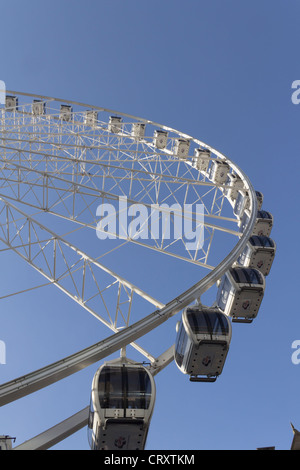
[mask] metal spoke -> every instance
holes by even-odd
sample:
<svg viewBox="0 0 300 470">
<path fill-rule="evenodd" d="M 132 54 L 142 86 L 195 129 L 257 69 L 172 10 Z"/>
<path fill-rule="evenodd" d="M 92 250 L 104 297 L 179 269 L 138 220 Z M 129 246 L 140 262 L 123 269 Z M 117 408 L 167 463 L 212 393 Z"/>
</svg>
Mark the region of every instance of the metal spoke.
<svg viewBox="0 0 300 470">
<path fill-rule="evenodd" d="M 116 332 L 121 328 L 128 326 L 134 293 L 157 308 L 161 308 L 165 305 L 158 301 L 140 289 L 62 238 L 8 202 L 0 198 L 0 203 L 4 204 L 0 211 L 0 221 L 2 232 L 0 240 L 8 246 L 54 285 L 61 290 L 110 329 Z M 114 295 L 117 300 L 114 318 L 110 313 L 105 300 L 106 292 L 117 289 L 118 295 Z M 128 297 L 128 306 L 127 317 L 123 315 L 119 316 L 121 309 L 120 295 L 123 289 Z M 94 299 L 100 299 L 108 317 L 106 318 L 95 309 L 94 304 L 99 305 Z M 137 345 L 132 345 L 149 359 L 153 361 L 153 356 Z M 89 285 L 89 291 L 84 287 L 88 279 Z M 45 233 L 49 235 L 45 241 Z M 118 316 L 123 320 L 120 324 Z M 65 282 L 71 279 L 71 283 Z M 39 239 L 41 233 L 43 238 Z"/>
<path fill-rule="evenodd" d="M 48 97 L 10 91 L 20 99 L 15 109 L 0 109 L 0 240 L 4 246 L 0 251 L 12 250 L 48 281 L 40 286 L 25 288 L 2 298 L 30 291 L 46 285 L 54 285 L 109 329 L 111 335 L 91 346 L 33 372 L 0 385 L 0 407 L 50 385 L 120 350 L 124 353 L 129 344 L 150 363 L 150 371 L 154 376 L 172 362 L 174 355 L 174 345 L 163 345 L 164 353 L 148 351 L 135 342 L 162 325 L 213 286 L 235 262 L 245 247 L 254 227 L 257 209 L 256 195 L 248 177 L 224 155 L 201 141 L 169 127 L 141 118 L 95 106 Z M 157 255 L 166 255 L 186 263 L 207 269 L 208 274 L 191 287 L 165 303 L 158 300 L 101 262 L 101 258 L 108 260 L 111 253 L 142 248 L 150 249 Z M 240 222 L 233 213 L 234 200 L 229 198 L 227 193 L 232 187 L 227 180 L 214 180 L 207 169 L 199 170 L 195 158 L 199 149 L 209 151 L 208 164 L 227 162 L 229 175 L 237 178 L 241 188 L 249 195 L 249 219 L 242 233 L 239 227 Z M 48 448 L 87 423 L 87 408 L 18 448 Z M 78 235 L 77 229 L 90 233 L 91 228 L 99 237 L 116 239 L 114 244 L 102 243 L 103 252 L 96 258 L 69 240 Z M 115 227 L 101 226 L 101 204 L 109 204 L 115 215 Z M 33 112 L 32 99 L 39 99 L 46 105 L 40 114 Z M 156 130 L 163 131 L 167 137 L 164 145 L 159 146 L 154 138 Z M 122 119 L 121 127 L 115 128 L 110 124 L 110 117 L 116 115 Z M 144 211 L 142 222 L 136 222 L 136 212 L 142 207 Z M 61 104 L 69 106 L 70 113 L 67 118 L 61 112 Z M 179 154 L 179 142 L 187 143 L 186 153 Z M 185 230 L 176 232 L 179 216 Z M 89 120 L 87 111 L 96 111 L 96 119 Z M 197 232 L 198 240 L 191 246 L 190 241 Z M 140 135 L 136 124 L 145 126 Z M 54 220 L 55 230 L 48 228 Z M 60 225 L 65 235 L 58 234 Z M 200 205 L 204 219 L 199 217 Z M 144 230 L 148 237 L 141 237 Z"/>
</svg>

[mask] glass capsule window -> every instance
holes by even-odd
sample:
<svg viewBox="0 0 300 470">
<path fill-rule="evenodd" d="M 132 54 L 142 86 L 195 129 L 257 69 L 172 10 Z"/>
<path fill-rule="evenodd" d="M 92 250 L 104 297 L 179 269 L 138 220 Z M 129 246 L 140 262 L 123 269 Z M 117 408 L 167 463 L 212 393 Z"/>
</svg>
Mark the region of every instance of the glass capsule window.
<svg viewBox="0 0 300 470">
<path fill-rule="evenodd" d="M 100 407 L 106 409 L 106 408 L 123 409 L 148 409 L 150 404 L 151 396 L 151 382 L 148 374 L 141 366 L 140 368 L 125 366 L 113 367 L 107 366 L 102 369 L 99 377 L 98 388 Z"/>
<path fill-rule="evenodd" d="M 250 268 L 235 268 L 230 270 L 230 272 L 233 278 L 237 283 L 246 284 L 256 284 L 262 285 L 263 283 L 263 278 L 261 274 L 258 270 Z"/>
<path fill-rule="evenodd" d="M 262 211 L 258 211 L 257 216 L 257 218 L 262 219 L 272 219 L 272 215 L 269 212 L 261 210 Z"/>
<path fill-rule="evenodd" d="M 227 275 L 228 274 L 225 274 L 222 279 L 218 290 L 217 297 L 217 305 L 223 310 L 225 310 L 228 300 L 229 295 L 232 289 L 232 284 L 230 280 Z"/>
<path fill-rule="evenodd" d="M 252 246 L 256 246 L 269 247 L 273 248 L 274 246 L 274 241 L 268 237 L 264 236 L 252 236 L 251 238 L 250 236 L 249 242 L 250 242 Z"/>
<path fill-rule="evenodd" d="M 186 349 L 187 343 L 189 339 L 187 334 L 182 323 L 181 324 L 180 330 L 177 337 L 177 338 L 175 350 L 175 359 L 178 366 L 181 367 L 183 362 L 184 356 Z"/>
<path fill-rule="evenodd" d="M 214 311 L 202 310 L 197 310 L 187 309 L 187 320 L 190 326 L 193 333 L 198 334 L 223 335 L 228 335 L 229 331 L 229 326 L 227 321 L 223 314 L 219 312 Z"/>
</svg>

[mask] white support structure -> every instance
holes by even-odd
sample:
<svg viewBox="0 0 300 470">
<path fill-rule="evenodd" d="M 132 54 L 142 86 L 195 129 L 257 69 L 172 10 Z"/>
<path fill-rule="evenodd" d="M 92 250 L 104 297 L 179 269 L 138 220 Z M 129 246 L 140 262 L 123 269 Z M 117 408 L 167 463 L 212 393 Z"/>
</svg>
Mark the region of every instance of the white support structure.
<svg viewBox="0 0 300 470">
<path fill-rule="evenodd" d="M 160 372 L 166 367 L 173 361 L 174 357 L 175 346 L 173 344 L 171 347 L 162 354 L 151 364 L 150 369 L 151 372 L 153 376 L 154 376 Z"/>
<path fill-rule="evenodd" d="M 162 308 L 164 304 L 158 301 L 143 291 L 79 249 L 14 206 L 0 198 L 0 225 L 1 229 L 0 240 L 8 246 L 47 279 L 99 320 L 106 326 L 115 332 L 119 331 L 117 324 L 120 308 L 120 293 L 123 289 L 127 297 L 127 313 L 121 327 L 128 326 L 131 312 L 133 293 L 158 308 Z M 112 288 L 117 289 L 115 317 L 111 316 L 103 298 L 104 292 Z M 89 306 L 90 297 L 94 300 L 97 295 L 100 304 L 101 300 L 107 312 L 107 319 Z M 87 279 L 95 287 L 92 295 L 87 296 L 85 286 Z M 152 356 L 137 345 L 132 345 L 150 360 L 155 360 Z M 65 288 L 63 280 L 71 276 L 73 289 Z M 101 276 L 101 271 L 109 275 L 109 280 Z M 63 265 L 63 269 L 58 273 L 58 264 Z M 47 259 L 45 253 L 46 249 L 50 252 Z M 88 279 L 88 270 L 91 274 Z"/>
<path fill-rule="evenodd" d="M 251 233 L 256 219 L 254 211 L 250 221 L 241 238 L 230 254 L 211 272 L 204 278 L 189 289 L 170 302 L 160 310 L 154 312 L 148 316 L 120 331 L 114 335 L 102 341 L 71 356 L 25 376 L 7 383 L 0 386 L 0 406 L 20 398 L 51 384 L 76 372 L 98 361 L 129 344 L 163 323 L 187 306 L 193 301 L 197 299 L 206 291 L 216 283 L 222 276 L 233 264 L 243 249 Z M 254 208 L 256 203 L 254 199 Z"/>
<path fill-rule="evenodd" d="M 89 407 L 87 407 L 82 410 L 44 432 L 25 442 L 13 448 L 12 450 L 47 450 L 68 437 L 78 431 L 84 427 L 88 425 Z"/>
<path fill-rule="evenodd" d="M 223 154 L 197 139 L 168 127 L 151 121 L 91 105 L 11 91 L 7 106 L 0 114 L 0 241 L 33 267 L 52 284 L 109 328 L 111 335 L 91 346 L 33 372 L 0 385 L 0 407 L 50 385 L 130 345 L 150 361 L 150 371 L 154 375 L 160 372 L 174 359 L 174 345 L 170 346 L 160 355 L 149 352 L 135 342 L 164 323 L 211 288 L 235 262 L 246 246 L 256 221 L 257 199 L 249 178 Z M 128 233 L 113 233 L 118 243 L 114 249 L 126 248 L 127 243 L 152 250 L 157 254 L 171 256 L 181 261 L 206 268 L 209 272 L 194 285 L 166 303 L 160 301 L 88 254 L 86 249 L 81 249 L 39 220 L 39 216 L 72 224 L 77 229 L 98 229 L 98 216 L 95 210 L 96 204 L 108 202 L 117 206 L 116 214 L 119 224 L 124 212 L 124 206 L 120 207 L 120 201 L 129 205 L 141 204 L 150 212 L 145 224 L 151 235 L 146 239 L 139 239 Z M 157 239 L 151 231 L 151 209 L 159 207 L 160 223 L 169 218 L 175 228 L 175 214 L 171 217 L 174 207 L 187 205 L 194 208 L 181 214 L 185 224 L 199 224 L 194 206 L 201 203 L 204 211 L 204 222 L 202 226 L 203 243 L 194 250 L 188 248 L 188 238 L 183 234 L 173 241 L 168 238 L 166 229 Z M 220 179 L 209 179 L 209 165 L 225 165 L 227 170 L 239 178 L 239 184 L 249 196 L 249 218 L 242 234 L 238 228 L 238 221 L 233 212 L 234 200 L 226 201 L 229 187 Z M 14 449 L 46 449 L 75 432 L 87 423 L 88 410 L 87 408 Z M 221 252 L 221 258 L 214 258 L 216 248 L 220 249 L 220 238 L 231 237 L 232 243 L 228 254 Z M 205 169 L 195 166 L 194 155 L 202 149 L 206 156 Z M 141 301 L 152 308 L 151 313 L 141 313 Z M 113 294 L 108 302 L 106 296 L 108 292 Z M 110 254 L 110 247 L 102 256 Z M 160 133 L 164 140 L 158 142 Z M 141 314 L 134 317 L 132 312 Z"/>
</svg>

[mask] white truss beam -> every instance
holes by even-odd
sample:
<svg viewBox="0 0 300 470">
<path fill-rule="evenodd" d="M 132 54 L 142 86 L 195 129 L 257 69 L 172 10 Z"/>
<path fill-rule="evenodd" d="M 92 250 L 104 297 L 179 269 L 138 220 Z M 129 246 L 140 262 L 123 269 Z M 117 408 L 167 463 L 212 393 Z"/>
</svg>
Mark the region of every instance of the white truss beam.
<svg viewBox="0 0 300 470">
<path fill-rule="evenodd" d="M 199 140 L 170 128 L 150 121 L 121 113 L 125 121 L 120 134 L 111 133 L 106 120 L 107 114 L 116 115 L 115 111 L 83 104 L 11 91 L 7 93 L 40 99 L 46 103 L 47 115 L 37 116 L 32 114 L 31 103 L 21 104 L 16 112 L 0 111 L 0 190 L 0 238 L 6 247 L 14 251 L 52 283 L 111 329 L 112 335 L 85 349 L 0 386 L 0 407 L 50 385 L 86 367 L 131 344 L 149 359 L 151 371 L 154 375 L 164 369 L 173 359 L 173 345 L 157 358 L 136 345 L 135 341 L 156 328 L 187 306 L 215 284 L 234 263 L 246 245 L 254 227 L 257 209 L 256 195 L 248 177 L 222 154 Z M 47 212 L 90 228 L 95 222 L 91 208 L 96 199 L 115 200 L 124 195 L 132 202 L 145 204 L 202 203 L 205 208 L 205 247 L 192 255 L 185 249 L 184 257 L 178 250 L 176 257 L 212 269 L 206 277 L 165 305 L 144 292 L 41 224 L 30 215 L 20 210 L 8 200 L 24 204 L 27 208 Z M 189 156 L 185 161 L 174 155 L 174 145 L 178 138 L 189 139 L 191 151 L 199 147 L 211 150 L 213 159 L 227 160 L 231 171 L 239 176 L 250 197 L 250 219 L 243 233 L 236 230 L 236 220 L 226 214 L 224 191 L 225 185 L 212 183 L 206 174 L 196 171 Z M 37 448 L 48 448 L 86 423 L 87 413 L 86 409 L 23 445 Z M 228 255 L 215 267 L 209 264 L 209 253 L 214 250 L 215 234 L 221 231 L 235 237 L 237 243 Z M 139 139 L 131 135 L 131 125 L 139 120 L 151 129 L 159 128 L 169 132 L 166 149 L 160 150 L 155 147 L 152 134 Z M 153 305 L 155 310 L 134 323 L 131 316 L 136 296 Z M 76 108 L 69 123 L 60 118 L 59 105 L 62 101 Z M 95 125 L 86 125 L 83 107 L 97 111 L 100 115 Z M 161 241 L 150 248 L 172 255 L 173 243 L 166 244 L 163 236 Z M 114 292 L 115 306 L 111 307 L 105 298 L 107 291 Z M 101 312 L 95 310 L 94 299 L 101 300 Z"/>
<path fill-rule="evenodd" d="M 25 451 L 32 450 L 47 450 L 68 437 L 78 431 L 84 427 L 88 425 L 89 407 L 87 407 L 82 410 L 67 419 L 52 427 L 46 431 L 23 443 L 13 448 L 13 450 Z"/>
</svg>

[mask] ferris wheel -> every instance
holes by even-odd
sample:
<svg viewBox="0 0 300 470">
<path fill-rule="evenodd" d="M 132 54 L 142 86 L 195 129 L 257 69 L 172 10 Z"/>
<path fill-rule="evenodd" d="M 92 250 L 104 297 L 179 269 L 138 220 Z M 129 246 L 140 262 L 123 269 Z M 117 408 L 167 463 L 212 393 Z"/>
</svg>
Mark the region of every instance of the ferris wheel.
<svg viewBox="0 0 300 470">
<path fill-rule="evenodd" d="M 156 394 L 154 377 L 174 360 L 180 370 L 194 382 L 215 381 L 221 372 L 227 355 L 234 322 L 250 323 L 255 319 L 264 294 L 265 284 L 276 250 L 275 242 L 270 238 L 273 221 L 272 215 L 262 209 L 262 194 L 254 190 L 248 177 L 240 168 L 223 154 L 202 141 L 166 126 L 141 118 L 95 106 L 48 97 L 9 91 L 1 115 L 0 147 L 0 241 L 38 272 L 53 289 L 57 288 L 103 325 L 103 340 L 42 368 L 0 385 L 0 405 L 4 406 L 54 383 L 100 361 L 105 361 L 97 371 L 92 388 L 92 408 L 87 407 L 49 430 L 16 447 L 20 449 L 46 449 L 87 425 L 91 432 L 91 447 L 98 449 L 127 449 L 130 435 L 134 448 L 144 448 Z M 140 286 L 137 266 L 143 271 L 151 271 L 153 265 L 143 257 L 154 260 L 158 270 L 172 260 L 184 265 L 185 270 L 192 266 L 201 273 L 194 284 L 170 292 L 170 297 L 162 300 L 149 289 Z M 172 342 L 161 345 L 159 353 L 152 342 L 142 340 L 181 313 Z M 117 255 L 119 261 L 124 254 L 130 259 L 129 274 L 121 263 L 110 263 L 110 255 Z M 213 288 L 218 291 L 210 306 L 203 305 L 203 296 Z M 81 234 L 88 231 L 98 249 L 97 253 Z M 129 348 L 141 358 L 135 361 L 127 356 Z M 119 353 L 118 359 L 106 360 L 113 353 Z M 112 385 L 119 389 L 111 393 Z"/>
</svg>

